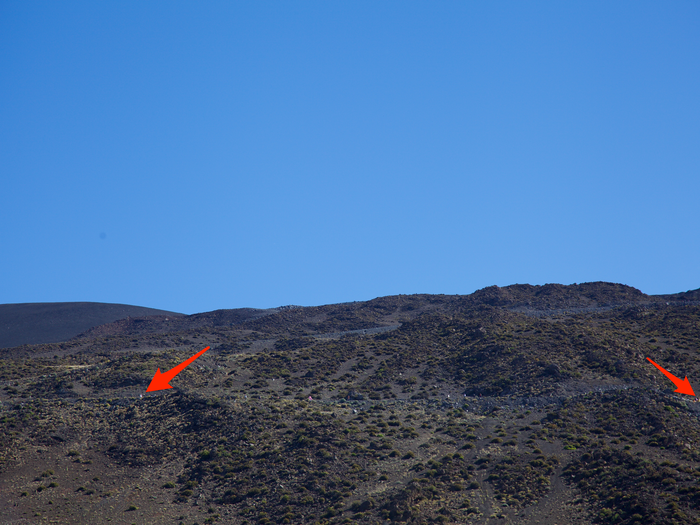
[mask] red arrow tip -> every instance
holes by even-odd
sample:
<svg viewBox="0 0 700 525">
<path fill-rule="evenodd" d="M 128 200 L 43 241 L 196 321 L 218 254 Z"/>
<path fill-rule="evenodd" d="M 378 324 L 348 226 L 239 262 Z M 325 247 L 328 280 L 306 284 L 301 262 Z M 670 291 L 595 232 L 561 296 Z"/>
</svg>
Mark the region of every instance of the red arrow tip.
<svg viewBox="0 0 700 525">
<path fill-rule="evenodd" d="M 160 369 L 158 368 L 147 390 L 147 392 L 169 389 L 174 388 L 168 383 L 172 379 L 193 362 L 211 348 L 208 345 L 207 347 L 177 366 L 165 373 L 161 373 Z"/>
<path fill-rule="evenodd" d="M 695 394 L 691 386 L 689 381 L 686 376 L 682 383 L 678 385 L 676 385 L 680 387 L 674 391 L 678 393 L 685 394 L 695 396 Z"/>
<path fill-rule="evenodd" d="M 686 376 L 684 380 L 681 381 L 680 379 L 667 371 L 659 365 L 649 358 L 647 356 L 647 360 L 651 363 L 673 382 L 678 388 L 675 392 L 683 394 L 695 396 L 694 392 Z"/>
<path fill-rule="evenodd" d="M 158 368 L 154 376 L 147 389 L 147 392 L 169 389 L 173 388 L 169 383 L 168 379 L 166 379 L 165 375 L 161 373 L 160 369 Z"/>
</svg>

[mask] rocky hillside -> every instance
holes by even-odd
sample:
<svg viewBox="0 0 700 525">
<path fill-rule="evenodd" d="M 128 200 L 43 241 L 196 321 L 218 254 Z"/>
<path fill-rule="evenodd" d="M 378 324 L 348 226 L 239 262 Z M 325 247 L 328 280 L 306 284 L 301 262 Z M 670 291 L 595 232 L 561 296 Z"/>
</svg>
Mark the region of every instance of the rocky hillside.
<svg viewBox="0 0 700 525">
<path fill-rule="evenodd" d="M 122 320 L 92 329 L 65 342 L 0 350 L 0 507 L 9 509 L 8 520 L 65 523 L 329 523 L 623 523 L 700 523 L 700 425 L 696 398 L 673 393 L 675 386 L 646 360 L 647 356 L 700 389 L 700 305 L 697 292 L 651 297 L 625 285 L 606 283 L 571 285 L 489 287 L 468 296 L 411 295 L 316 307 L 221 311 L 174 318 L 167 316 Z M 173 390 L 145 393 L 156 369 L 169 370 L 208 345 L 211 349 L 172 381 Z"/>
</svg>

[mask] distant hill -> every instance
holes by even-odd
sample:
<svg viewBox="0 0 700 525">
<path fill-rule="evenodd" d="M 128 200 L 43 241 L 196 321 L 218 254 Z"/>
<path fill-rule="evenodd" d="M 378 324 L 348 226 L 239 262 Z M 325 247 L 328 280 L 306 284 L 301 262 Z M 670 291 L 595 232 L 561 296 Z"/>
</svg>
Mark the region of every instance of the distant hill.
<svg viewBox="0 0 700 525">
<path fill-rule="evenodd" d="M 483 306 L 495 307 L 526 314 L 541 316 L 559 313 L 592 313 L 619 307 L 647 307 L 669 303 L 676 304 L 700 304 L 700 290 L 666 295 L 647 295 L 635 288 L 620 284 L 604 282 L 591 282 L 571 285 L 551 284 L 539 285 L 517 284 L 504 287 L 492 286 L 478 290 L 469 295 L 441 295 L 421 294 L 378 297 L 372 300 L 307 307 L 291 306 L 267 309 L 242 308 L 218 310 L 177 317 L 153 316 L 146 318 L 132 317 L 94 327 L 80 334 L 82 339 L 105 337 L 141 337 L 151 334 L 165 334 L 191 330 L 236 327 L 267 332 L 284 331 L 293 336 L 315 335 L 394 326 L 424 314 L 443 312 L 462 311 Z"/>
<path fill-rule="evenodd" d="M 242 308 L 238 309 L 227 309 L 189 315 L 151 315 L 147 317 L 130 317 L 93 327 L 79 335 L 81 339 L 99 337 L 132 335 L 133 336 L 143 336 L 147 334 L 158 334 L 169 333 L 206 327 L 228 327 L 259 318 L 279 311 L 279 309 L 268 309 Z"/>
<path fill-rule="evenodd" d="M 26 344 L 41 344 L 65 341 L 94 327 L 130 317 L 162 316 L 163 315 L 179 317 L 183 314 L 144 307 L 120 304 L 85 302 L 59 302 L 57 303 L 34 303 L 0 304 L 0 348 L 14 347 Z"/>
<path fill-rule="evenodd" d="M 700 302 L 700 289 L 669 295 L 646 295 L 634 287 L 603 281 L 569 285 L 553 284 L 539 285 L 517 284 L 504 287 L 492 286 L 478 290 L 470 295 L 436 295 L 422 294 L 379 297 L 372 300 L 311 307 L 285 307 L 266 309 L 243 308 L 219 310 L 190 315 L 130 305 L 82 302 L 70 303 L 32 303 L 0 305 L 0 349 L 24 345 L 63 342 L 78 336 L 84 338 L 171 333 L 202 328 L 229 327 L 243 323 L 255 323 L 249 327 L 268 330 L 293 325 L 302 327 L 310 333 L 332 332 L 393 325 L 398 322 L 429 312 L 449 310 L 453 308 L 471 308 L 483 305 L 503 308 L 524 313 L 551 313 L 558 310 L 575 311 L 593 311 L 615 307 L 639 306 L 666 303 L 683 304 Z"/>
</svg>

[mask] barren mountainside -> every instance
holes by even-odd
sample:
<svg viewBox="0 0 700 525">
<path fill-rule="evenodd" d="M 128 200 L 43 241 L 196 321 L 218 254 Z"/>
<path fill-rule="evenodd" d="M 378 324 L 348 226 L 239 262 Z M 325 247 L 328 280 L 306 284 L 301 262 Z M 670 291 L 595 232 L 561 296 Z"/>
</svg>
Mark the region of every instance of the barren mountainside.
<svg viewBox="0 0 700 525">
<path fill-rule="evenodd" d="M 653 297 L 618 283 L 564 285 L 489 287 L 467 296 L 413 295 L 382 297 L 370 301 L 310 307 L 223 310 L 186 316 L 167 314 L 118 318 L 49 344 L 26 345 L 0 350 L 0 503 L 6 522 L 197 524 L 335 523 L 626 524 L 700 523 L 700 407 L 695 397 L 674 393 L 675 385 L 648 362 L 647 357 L 700 389 L 700 294 L 696 291 Z M 172 389 L 145 393 L 156 370 L 167 371 L 207 346 L 212 348 L 171 381 Z"/>
</svg>

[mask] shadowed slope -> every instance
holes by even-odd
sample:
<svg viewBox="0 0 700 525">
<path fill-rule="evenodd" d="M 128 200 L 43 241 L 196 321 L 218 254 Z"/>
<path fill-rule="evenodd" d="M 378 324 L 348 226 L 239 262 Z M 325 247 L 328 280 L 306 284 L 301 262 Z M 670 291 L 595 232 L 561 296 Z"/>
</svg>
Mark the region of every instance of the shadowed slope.
<svg viewBox="0 0 700 525">
<path fill-rule="evenodd" d="M 27 344 L 39 344 L 65 341 L 96 326 L 112 322 L 129 317 L 141 317 L 157 315 L 181 316 L 182 314 L 149 308 L 129 305 L 87 302 L 65 302 L 61 303 L 24 303 L 0 305 L 0 348 L 7 348 Z"/>
</svg>

